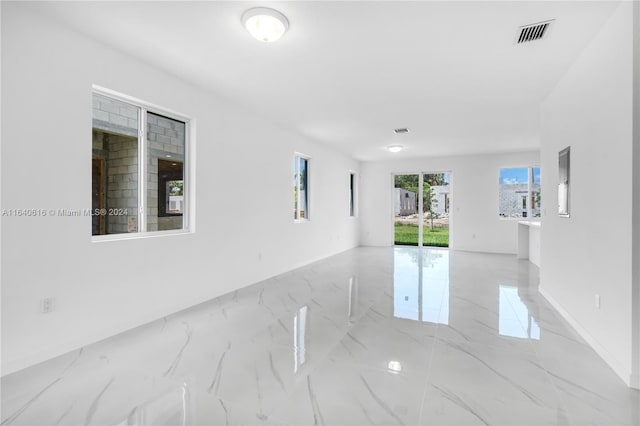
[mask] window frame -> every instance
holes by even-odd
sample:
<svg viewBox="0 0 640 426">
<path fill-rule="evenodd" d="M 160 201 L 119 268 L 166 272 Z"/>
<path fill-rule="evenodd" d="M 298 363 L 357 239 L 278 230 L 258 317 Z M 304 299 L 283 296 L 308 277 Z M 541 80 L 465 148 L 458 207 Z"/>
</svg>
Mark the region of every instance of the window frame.
<svg viewBox="0 0 640 426">
<path fill-rule="evenodd" d="M 306 185 L 305 189 L 306 193 L 306 204 L 305 217 L 303 218 L 298 217 L 301 191 L 300 190 L 300 179 L 298 178 L 294 184 L 294 191 L 297 187 L 297 199 L 294 199 L 294 223 L 305 223 L 310 221 L 310 188 L 310 163 L 311 157 L 305 154 L 298 152 L 294 152 L 294 164 L 293 171 L 295 177 L 296 171 L 296 167 L 299 171 L 300 163 L 299 159 L 304 159 L 306 162 Z"/>
<path fill-rule="evenodd" d="M 91 235 L 91 242 L 103 242 L 188 234 L 195 232 L 195 139 L 195 120 L 187 115 L 143 100 L 106 88 L 93 84 L 91 91 L 91 102 L 93 102 L 93 96 L 98 95 L 128 104 L 138 108 L 138 186 L 137 190 L 138 202 L 138 210 L 137 215 L 138 231 L 127 233 L 96 235 Z M 184 210 L 182 214 L 183 222 L 182 229 L 152 231 L 147 231 L 147 207 L 154 207 L 148 206 L 147 199 L 148 182 L 147 177 L 148 144 L 147 137 L 147 112 L 184 122 L 185 126 L 185 139 L 183 171 L 184 188 Z"/>
<path fill-rule="evenodd" d="M 534 209 L 532 202 L 534 178 L 534 169 L 541 169 L 540 165 L 534 164 L 535 165 L 519 166 L 511 166 L 499 167 L 498 172 L 498 192 L 497 212 L 499 220 L 512 221 L 537 221 L 541 220 L 542 212 L 540 212 L 540 216 L 534 217 L 532 215 Z M 500 209 L 500 185 L 501 187 L 500 179 L 501 171 L 505 169 L 527 169 L 527 195 L 525 199 L 527 205 L 526 209 L 527 217 L 520 217 L 502 216 Z"/>
<path fill-rule="evenodd" d="M 571 211 L 570 198 L 571 193 L 570 186 L 570 171 L 571 165 L 570 163 L 571 147 L 569 146 L 558 152 L 558 161 L 559 165 L 558 170 L 559 175 L 558 184 L 558 216 L 564 218 L 570 218 L 570 209 Z M 564 192 L 560 189 L 564 186 Z M 563 176 L 564 173 L 564 181 L 561 180 Z"/>
</svg>

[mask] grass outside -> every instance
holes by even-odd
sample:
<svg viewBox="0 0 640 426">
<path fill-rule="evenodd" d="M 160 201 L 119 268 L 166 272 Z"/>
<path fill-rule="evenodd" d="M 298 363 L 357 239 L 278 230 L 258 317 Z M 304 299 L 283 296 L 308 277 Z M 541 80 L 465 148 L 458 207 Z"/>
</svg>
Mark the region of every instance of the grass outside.
<svg viewBox="0 0 640 426">
<path fill-rule="evenodd" d="M 448 247 L 449 235 L 449 231 L 448 227 L 434 227 L 433 232 L 426 223 L 423 229 L 423 246 L 429 246 Z M 400 245 L 418 245 L 418 225 L 409 224 L 395 223 L 395 244 Z"/>
</svg>

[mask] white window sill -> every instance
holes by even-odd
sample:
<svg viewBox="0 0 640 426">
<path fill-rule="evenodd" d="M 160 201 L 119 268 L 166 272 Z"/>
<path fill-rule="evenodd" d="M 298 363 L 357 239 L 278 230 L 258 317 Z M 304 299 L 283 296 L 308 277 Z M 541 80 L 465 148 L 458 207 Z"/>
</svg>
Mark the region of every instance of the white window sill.
<svg viewBox="0 0 640 426">
<path fill-rule="evenodd" d="M 145 232 L 127 233 L 117 234 L 97 235 L 91 237 L 91 241 L 95 243 L 140 239 L 152 238 L 169 236 L 193 234 L 195 232 L 188 230 L 175 230 L 161 231 Z"/>
</svg>

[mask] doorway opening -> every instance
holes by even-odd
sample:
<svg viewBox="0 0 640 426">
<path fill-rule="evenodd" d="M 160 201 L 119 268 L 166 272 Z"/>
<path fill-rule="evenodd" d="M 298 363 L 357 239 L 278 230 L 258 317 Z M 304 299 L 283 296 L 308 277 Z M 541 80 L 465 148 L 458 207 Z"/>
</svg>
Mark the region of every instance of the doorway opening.
<svg viewBox="0 0 640 426">
<path fill-rule="evenodd" d="M 393 201 L 394 211 L 394 245 L 402 245 L 448 247 L 450 226 L 449 216 L 451 203 L 450 172 L 430 172 L 415 174 L 400 174 L 394 175 Z"/>
</svg>

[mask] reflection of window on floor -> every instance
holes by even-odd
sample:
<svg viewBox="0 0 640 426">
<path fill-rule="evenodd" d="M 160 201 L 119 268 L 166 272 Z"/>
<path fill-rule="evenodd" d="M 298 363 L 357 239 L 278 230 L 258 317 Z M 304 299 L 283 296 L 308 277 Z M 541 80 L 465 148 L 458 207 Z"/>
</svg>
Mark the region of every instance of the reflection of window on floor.
<svg viewBox="0 0 640 426">
<path fill-rule="evenodd" d="M 307 306 L 302 306 L 294 317 L 294 372 L 297 373 L 298 371 L 306 361 L 306 351 L 305 346 L 306 338 L 307 316 Z"/>
<path fill-rule="evenodd" d="M 540 340 L 540 329 L 534 318 L 530 315 L 527 307 L 522 301 L 518 294 L 518 289 L 515 287 L 501 285 L 499 289 L 499 334 L 505 336 L 521 338 L 526 338 Z"/>
<path fill-rule="evenodd" d="M 191 403 L 193 399 L 190 395 L 188 384 L 184 383 L 174 388 L 169 389 L 163 393 L 139 405 L 129 412 L 126 418 L 121 422 L 115 424 L 120 425 L 167 424 L 167 418 L 173 426 L 185 426 L 189 424 L 188 419 L 192 410 Z"/>
<path fill-rule="evenodd" d="M 356 317 L 356 311 L 358 290 L 357 277 L 353 276 L 349 278 L 349 284 L 348 307 L 348 318 L 350 322 Z"/>
<path fill-rule="evenodd" d="M 388 371 L 394 374 L 398 374 L 398 373 L 402 372 L 402 366 L 400 362 L 393 360 L 392 360 L 388 362 Z"/>
<path fill-rule="evenodd" d="M 425 250 L 407 249 L 395 249 L 394 254 L 394 317 L 432 323 L 449 324 L 449 251 L 434 249 Z"/>
</svg>

